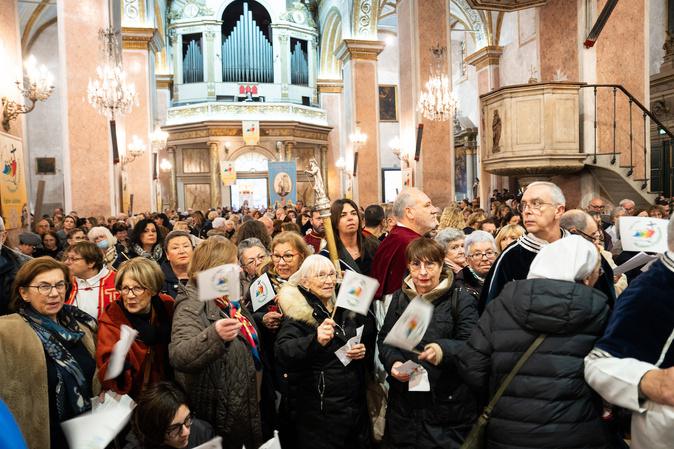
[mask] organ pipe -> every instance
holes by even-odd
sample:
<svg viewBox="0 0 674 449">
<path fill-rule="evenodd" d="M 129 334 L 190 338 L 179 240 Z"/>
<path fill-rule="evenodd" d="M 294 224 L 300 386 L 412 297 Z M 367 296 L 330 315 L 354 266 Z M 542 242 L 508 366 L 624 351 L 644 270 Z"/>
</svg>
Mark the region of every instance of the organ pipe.
<svg viewBox="0 0 674 449">
<path fill-rule="evenodd" d="M 198 40 L 191 40 L 188 45 L 188 47 L 183 59 L 183 82 L 188 83 L 203 82 L 203 57 Z"/>
<path fill-rule="evenodd" d="M 308 65 L 306 53 L 302 49 L 301 43 L 297 41 L 292 51 L 291 58 L 291 83 L 297 85 L 308 85 Z"/>
<path fill-rule="evenodd" d="M 272 45 L 253 19 L 252 13 L 248 8 L 248 3 L 243 3 L 243 13 L 230 33 L 223 41 L 221 52 L 222 58 L 222 64 L 223 82 L 230 82 L 273 83 L 273 57 Z"/>
</svg>

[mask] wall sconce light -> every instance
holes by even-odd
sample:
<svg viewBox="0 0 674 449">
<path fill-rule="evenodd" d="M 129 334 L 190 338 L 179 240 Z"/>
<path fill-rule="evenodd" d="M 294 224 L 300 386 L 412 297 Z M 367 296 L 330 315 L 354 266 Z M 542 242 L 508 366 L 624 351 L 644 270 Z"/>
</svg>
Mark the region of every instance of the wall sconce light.
<svg viewBox="0 0 674 449">
<path fill-rule="evenodd" d="M 165 131 L 164 132 L 158 124 L 150 135 L 152 146 L 153 151 L 156 152 L 163 150 L 166 146 L 167 141 L 169 136 L 169 133 Z"/>
<path fill-rule="evenodd" d="M 128 164 L 134 161 L 136 158 L 141 156 L 145 153 L 146 147 L 145 143 L 136 135 L 132 136 L 132 141 L 127 147 L 127 154 L 123 156 L 122 161 L 124 165 Z"/>
<path fill-rule="evenodd" d="M 171 171 L 173 167 L 172 163 L 168 160 L 166 159 L 162 159 L 160 163 L 160 170 L 165 173 L 167 173 Z"/>
<path fill-rule="evenodd" d="M 54 77 L 43 64 L 38 68 L 36 58 L 32 55 L 24 62 L 24 73 L 22 82 L 18 81 L 16 83 L 18 88 L 21 93 L 30 103 L 29 105 L 23 105 L 11 100 L 6 97 L 2 97 L 2 124 L 5 131 L 10 131 L 10 122 L 18 117 L 19 114 L 25 114 L 31 112 L 35 107 L 36 101 L 44 101 L 50 96 L 54 89 L 53 81 Z"/>
<path fill-rule="evenodd" d="M 353 176 L 355 177 L 357 174 L 358 152 L 359 147 L 367 142 L 367 138 L 368 138 L 367 134 L 363 133 L 357 125 L 355 131 L 348 136 L 352 144 L 354 149 L 353 168 Z"/>
</svg>

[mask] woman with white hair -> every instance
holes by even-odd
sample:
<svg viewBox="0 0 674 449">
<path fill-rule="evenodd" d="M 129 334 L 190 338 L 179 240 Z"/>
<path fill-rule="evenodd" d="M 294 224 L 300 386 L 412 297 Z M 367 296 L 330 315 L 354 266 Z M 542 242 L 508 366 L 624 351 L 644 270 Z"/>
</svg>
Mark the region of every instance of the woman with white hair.
<svg viewBox="0 0 674 449">
<path fill-rule="evenodd" d="M 481 393 L 488 391 L 492 397 L 525 352 L 531 347 L 536 349 L 516 373 L 493 409 L 486 431 L 486 447 L 509 449 L 526 447 L 542 449 L 609 448 L 611 436 L 602 419 L 602 401 L 584 380 L 584 359 L 604 330 L 609 314 L 606 295 L 593 287 L 600 275 L 600 256 L 596 246 L 578 236 L 569 236 L 542 247 L 530 266 L 527 279 L 510 281 L 495 300 L 489 303 L 466 345 L 459 350 L 455 360 L 466 383 Z M 540 335 L 545 337 L 538 349 L 531 345 Z"/>
<path fill-rule="evenodd" d="M 458 286 L 462 286 L 477 298 L 479 298 L 486 277 L 497 256 L 497 246 L 494 238 L 489 232 L 477 230 L 465 237 L 464 244 L 465 257 L 467 264 L 455 277 Z"/>
<path fill-rule="evenodd" d="M 453 272 L 455 274 L 459 273 L 466 265 L 464 245 L 465 233 L 460 229 L 448 227 L 441 230 L 437 233 L 434 240 L 444 247 L 446 252 L 445 259 L 445 264 L 449 266 Z"/>
<path fill-rule="evenodd" d="M 87 233 L 88 240 L 96 244 L 101 249 L 104 254 L 104 263 L 109 269 L 117 258 L 118 254 L 116 248 L 117 240 L 107 228 L 102 226 L 95 226 Z"/>
<path fill-rule="evenodd" d="M 344 361 L 340 361 L 335 352 L 346 344 L 367 321 L 365 317 L 340 308 L 333 314 L 337 274 L 333 265 L 328 258 L 318 255 L 311 255 L 306 258 L 299 269 L 278 292 L 278 300 L 284 316 L 275 344 L 276 360 L 282 369 L 287 383 L 287 390 L 282 400 L 282 411 L 287 412 L 291 427 L 286 434 L 295 436 L 297 441 L 289 443 L 283 440 L 285 434 L 281 428 L 282 445 L 302 449 L 358 449 L 371 447 L 370 426 L 366 400 L 366 351 L 373 351 L 361 343 L 354 345 L 346 352 Z M 364 334 L 360 341 L 369 341 Z M 365 328 L 363 334 L 369 333 L 371 329 Z"/>
</svg>

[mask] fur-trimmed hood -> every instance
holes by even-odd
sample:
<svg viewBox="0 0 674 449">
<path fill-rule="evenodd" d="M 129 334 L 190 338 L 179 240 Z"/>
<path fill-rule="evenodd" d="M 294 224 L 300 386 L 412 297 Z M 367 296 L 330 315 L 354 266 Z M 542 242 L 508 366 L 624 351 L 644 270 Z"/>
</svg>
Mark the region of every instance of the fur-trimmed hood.
<svg viewBox="0 0 674 449">
<path fill-rule="evenodd" d="M 309 301 L 321 301 L 304 288 L 288 284 L 284 284 L 281 288 L 277 296 L 278 304 L 281 309 L 283 314 L 287 317 L 307 324 L 311 326 L 318 326 L 318 321 L 315 316 L 316 310 Z"/>
</svg>

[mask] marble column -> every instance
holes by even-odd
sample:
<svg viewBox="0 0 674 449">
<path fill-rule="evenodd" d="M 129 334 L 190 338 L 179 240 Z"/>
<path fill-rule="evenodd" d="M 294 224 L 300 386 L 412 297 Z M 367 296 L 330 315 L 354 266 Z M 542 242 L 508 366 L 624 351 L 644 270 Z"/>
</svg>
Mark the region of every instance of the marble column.
<svg viewBox="0 0 674 449">
<path fill-rule="evenodd" d="M 478 95 L 482 95 L 500 88 L 500 79 L 499 70 L 500 58 L 502 54 L 502 48 L 498 46 L 487 46 L 466 57 L 466 62 L 476 68 L 477 79 L 478 83 Z M 481 204 L 483 208 L 489 206 L 489 198 L 493 190 L 497 188 L 508 187 L 507 177 L 503 177 L 491 174 L 484 169 L 481 164 L 477 164 L 479 167 L 476 175 L 480 181 L 480 189 L 479 193 Z M 478 135 L 482 139 L 486 134 L 484 127 L 485 119 L 482 115 L 481 110 L 481 118 L 478 125 L 479 129 Z M 479 151 L 472 157 L 479 158 Z M 480 147 L 485 148 L 484 143 Z"/>
<path fill-rule="evenodd" d="M 413 0 L 401 0 L 398 5 L 400 67 L 405 67 L 400 72 L 400 139 L 401 147 L 414 156 L 418 124 L 424 125 L 420 159 L 415 165 L 415 185 L 426 193 L 436 206 L 444 207 L 454 200 L 454 168 L 453 123 L 452 118 L 445 121 L 432 121 L 422 118 L 417 111 L 418 98 L 434 67 L 438 62 L 431 50 L 435 46 L 445 47 L 446 57 L 440 69 L 451 77 L 450 68 L 451 49 L 449 31 L 449 0 L 425 0 L 421 2 Z"/>
<path fill-rule="evenodd" d="M 169 160 L 171 164 L 170 177 L 170 207 L 177 210 L 178 206 L 177 176 L 176 155 L 176 147 L 169 147 L 167 150 L 169 156 Z"/>
<path fill-rule="evenodd" d="M 345 134 L 353 133 L 358 126 L 361 132 L 367 135 L 367 142 L 358 146 L 358 174 L 354 180 L 354 199 L 360 206 L 364 207 L 381 201 L 381 171 L 379 150 L 378 89 L 377 64 L 378 55 L 384 48 L 384 42 L 372 40 L 345 39 L 337 50 L 336 55 L 343 62 L 344 86 L 344 107 L 347 120 L 344 131 Z M 344 159 L 348 161 L 353 159 L 355 149 L 351 145 L 351 154 Z"/>
<path fill-rule="evenodd" d="M 327 161 L 328 157 L 328 146 L 320 146 L 320 157 L 319 161 L 322 172 L 322 176 L 326 192 L 329 191 L 329 185 Z"/>
<path fill-rule="evenodd" d="M 219 206 L 221 202 L 221 182 L 219 172 L 219 142 L 214 141 L 209 143 L 210 167 L 210 179 L 211 207 L 215 208 Z"/>
<path fill-rule="evenodd" d="M 335 167 L 338 159 L 345 156 L 342 152 L 343 147 L 341 140 L 343 136 L 342 128 L 343 94 L 343 85 L 341 80 L 318 80 L 318 89 L 321 107 L 326 110 L 328 119 L 328 125 L 334 129 L 328 135 L 328 148 L 326 160 L 327 177 L 324 177 L 329 198 L 334 199 L 341 198 L 343 195 L 342 178 L 340 170 Z"/>
</svg>

